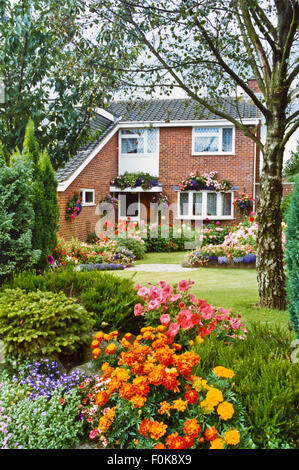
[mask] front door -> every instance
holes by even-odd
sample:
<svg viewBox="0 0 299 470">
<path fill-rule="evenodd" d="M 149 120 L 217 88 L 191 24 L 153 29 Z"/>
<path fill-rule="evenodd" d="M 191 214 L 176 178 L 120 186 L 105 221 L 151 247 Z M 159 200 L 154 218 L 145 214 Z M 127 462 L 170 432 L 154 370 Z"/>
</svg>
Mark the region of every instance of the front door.
<svg viewBox="0 0 299 470">
<path fill-rule="evenodd" d="M 136 192 L 137 193 L 132 192 L 128 193 L 120 193 L 118 197 L 119 199 L 119 220 L 130 220 L 139 222 L 140 218 L 140 193 Z"/>
</svg>

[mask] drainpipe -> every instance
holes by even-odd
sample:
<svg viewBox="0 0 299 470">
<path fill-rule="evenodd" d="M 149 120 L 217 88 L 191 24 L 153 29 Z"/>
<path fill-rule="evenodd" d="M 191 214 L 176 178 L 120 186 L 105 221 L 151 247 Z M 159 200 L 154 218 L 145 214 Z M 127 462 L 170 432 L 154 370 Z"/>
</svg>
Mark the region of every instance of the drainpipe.
<svg viewBox="0 0 299 470">
<path fill-rule="evenodd" d="M 256 157 L 257 149 L 257 145 L 254 141 L 254 160 L 253 177 L 253 198 L 255 201 L 256 187 Z M 253 212 L 255 212 L 255 206 L 256 204 L 254 200 L 253 207 Z"/>
</svg>

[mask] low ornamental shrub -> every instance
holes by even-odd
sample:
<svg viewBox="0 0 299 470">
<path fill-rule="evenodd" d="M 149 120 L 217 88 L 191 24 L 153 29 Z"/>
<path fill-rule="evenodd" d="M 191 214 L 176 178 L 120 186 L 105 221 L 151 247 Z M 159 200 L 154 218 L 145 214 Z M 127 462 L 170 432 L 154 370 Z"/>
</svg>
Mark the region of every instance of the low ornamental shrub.
<svg viewBox="0 0 299 470">
<path fill-rule="evenodd" d="M 247 331 L 244 324 L 241 320 L 241 316 L 233 317 L 230 311 L 220 307 L 216 309 L 204 300 L 198 299 L 193 295 L 188 292 L 194 281 L 181 280 L 175 288 L 163 281 L 159 281 L 157 285 L 153 285 L 147 288 L 137 284 L 135 286 L 138 295 L 143 301 L 143 306 L 140 302 L 134 306 L 134 314 L 136 317 L 143 316 L 147 326 L 157 326 L 160 324 L 164 325 L 166 329 L 164 334 L 167 336 L 170 343 L 175 339 L 185 346 L 196 340 L 201 341 L 206 335 L 210 335 L 212 331 L 218 338 L 228 342 L 237 339 L 245 339 Z"/>
<path fill-rule="evenodd" d="M 37 290 L 46 291 L 51 291 L 57 293 L 62 292 L 69 297 L 75 297 L 79 303 L 90 313 L 95 321 L 95 329 L 103 328 L 103 321 L 109 329 L 113 326 L 121 330 L 130 328 L 132 332 L 137 331 L 142 324 L 142 319 L 136 322 L 133 316 L 134 306 L 140 299 L 133 287 L 134 285 L 133 281 L 129 279 L 122 279 L 108 273 L 103 273 L 95 270 L 80 272 L 74 271 L 73 266 L 62 270 L 57 270 L 53 273 L 47 270 L 42 276 L 32 272 L 23 273 L 15 276 L 11 283 L 7 283 L 2 287 L 19 288 L 28 292 Z"/>
<path fill-rule="evenodd" d="M 37 291 L 27 293 L 20 289 L 6 289 L 0 292 L 0 336 L 4 342 L 6 355 L 22 359 L 46 357 L 55 358 L 61 355 L 68 355 L 77 353 L 89 340 L 89 335 L 95 322 L 83 306 L 78 304 L 74 299 L 66 297 L 62 292 L 57 293 Z"/>
<path fill-rule="evenodd" d="M 100 331 L 95 334 L 92 345 L 95 367 L 101 367 L 102 376 L 84 382 L 81 414 L 90 426 L 89 438 L 107 446 L 116 448 L 161 449 L 187 449 L 194 448 L 211 449 L 249 447 L 250 441 L 244 425 L 243 407 L 232 390 L 234 371 L 218 366 L 207 374 L 200 372 L 194 376 L 194 368 L 200 364 L 200 355 L 191 351 L 182 352 L 179 344 L 168 345 L 168 338 L 159 328 L 143 327 L 134 342 L 129 333 L 119 340 L 117 330 L 107 335 Z"/>
</svg>

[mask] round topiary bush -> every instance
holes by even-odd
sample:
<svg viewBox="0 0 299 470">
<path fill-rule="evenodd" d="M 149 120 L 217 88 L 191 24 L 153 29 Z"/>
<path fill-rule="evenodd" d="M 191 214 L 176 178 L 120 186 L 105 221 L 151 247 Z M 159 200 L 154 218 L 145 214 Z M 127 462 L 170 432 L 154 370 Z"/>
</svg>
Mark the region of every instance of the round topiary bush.
<svg viewBox="0 0 299 470">
<path fill-rule="evenodd" d="M 5 346 L 5 354 L 22 359 L 46 357 L 51 358 L 56 358 L 61 355 L 67 356 L 78 352 L 80 348 L 90 341 L 90 333 L 94 325 L 94 321 L 91 314 L 82 306 L 76 303 L 75 299 L 66 297 L 65 293 L 43 292 L 38 290 L 27 293 L 20 289 L 6 289 L 0 293 L 0 334 Z"/>
</svg>

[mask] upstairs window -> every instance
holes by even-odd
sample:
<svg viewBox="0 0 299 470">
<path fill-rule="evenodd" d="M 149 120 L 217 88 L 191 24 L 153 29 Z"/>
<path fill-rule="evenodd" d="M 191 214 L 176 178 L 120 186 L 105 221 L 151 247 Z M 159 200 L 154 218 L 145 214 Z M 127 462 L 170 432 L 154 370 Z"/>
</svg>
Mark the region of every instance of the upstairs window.
<svg viewBox="0 0 299 470">
<path fill-rule="evenodd" d="M 234 127 L 193 127 L 193 155 L 216 154 L 230 154 L 234 153 Z"/>
<path fill-rule="evenodd" d="M 95 190 L 93 189 L 82 189 L 80 193 L 81 200 L 82 202 L 82 206 L 91 206 L 95 205 Z"/>
<path fill-rule="evenodd" d="M 120 134 L 120 154 L 125 156 L 136 155 L 153 155 L 158 153 L 158 129 L 121 129 Z"/>
</svg>

